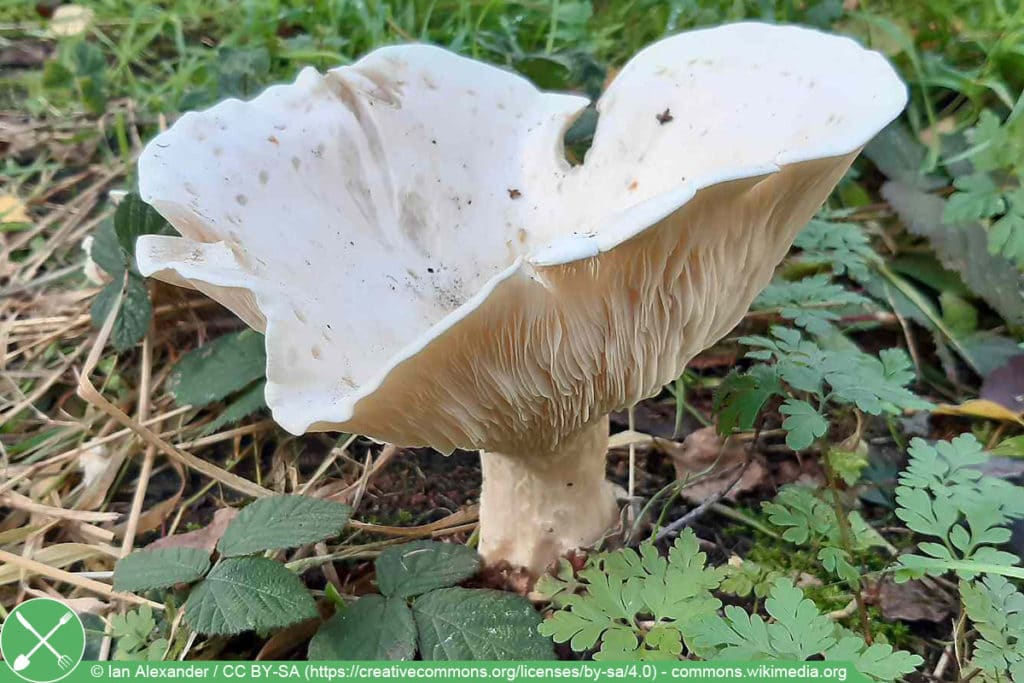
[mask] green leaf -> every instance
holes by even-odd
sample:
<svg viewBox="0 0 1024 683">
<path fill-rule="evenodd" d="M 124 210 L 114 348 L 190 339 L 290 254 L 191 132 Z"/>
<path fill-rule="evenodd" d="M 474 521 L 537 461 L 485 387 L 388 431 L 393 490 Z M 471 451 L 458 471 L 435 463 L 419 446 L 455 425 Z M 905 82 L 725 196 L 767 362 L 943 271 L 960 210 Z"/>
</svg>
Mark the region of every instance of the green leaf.
<svg viewBox="0 0 1024 683">
<path fill-rule="evenodd" d="M 862 473 L 869 464 L 867 444 L 861 440 L 856 451 L 851 451 L 834 448 L 829 449 L 826 456 L 828 467 L 845 482 L 847 486 L 853 486 L 860 478 Z"/>
<path fill-rule="evenodd" d="M 756 562 L 749 560 L 742 560 L 734 556 L 725 568 L 725 577 L 722 582 L 720 588 L 723 592 L 742 597 L 747 597 L 753 593 L 756 597 L 763 598 L 768 595 L 776 579 L 783 575 L 777 570 L 766 568 Z"/>
<path fill-rule="evenodd" d="M 984 475 L 977 467 L 987 461 L 989 456 L 974 435 L 964 434 L 950 441 L 941 441 L 931 444 L 921 439 L 913 439 L 909 450 L 910 459 L 896 489 L 897 515 L 911 530 L 939 540 L 918 543 L 918 549 L 930 557 L 908 554 L 899 557 L 897 581 L 955 571 L 962 577 L 971 578 L 979 571 L 1000 572 L 996 569 L 972 569 L 973 566 L 999 567 L 1013 565 L 1019 561 L 1016 556 L 992 547 L 1007 542 L 1011 536 L 1006 526 L 1011 519 L 1024 517 L 1024 496 L 1021 488 L 1001 479 Z"/>
<path fill-rule="evenodd" d="M 1020 680 L 1013 677 L 1024 661 L 1024 594 L 1002 576 L 990 575 L 977 582 L 960 581 L 960 591 L 965 610 L 980 637 L 974 644 L 972 663 L 991 675 L 1008 680 Z"/>
<path fill-rule="evenodd" d="M 989 234 L 989 251 L 993 254 L 999 254 L 1015 263 L 1019 269 L 1024 269 L 1024 188 L 1019 188 L 1006 196 L 1007 202 L 1007 213 L 992 225 Z"/>
<path fill-rule="evenodd" d="M 142 550 L 134 552 L 119 560 L 115 566 L 114 575 L 114 589 L 120 591 L 138 592 L 170 587 L 179 584 L 191 583 L 202 578 L 210 567 L 209 552 L 195 548 L 168 548 L 164 549 Z"/>
<path fill-rule="evenodd" d="M 42 78 L 42 83 L 45 88 L 70 88 L 74 81 L 74 75 L 72 71 L 58 59 L 50 59 L 44 66 Z"/>
<path fill-rule="evenodd" d="M 778 410 L 788 418 L 782 423 L 782 428 L 787 432 L 786 443 L 789 448 L 798 451 L 808 447 L 813 444 L 816 439 L 822 437 L 828 430 L 829 425 L 827 420 L 812 406 L 806 401 L 790 398 Z"/>
<path fill-rule="evenodd" d="M 782 394 L 782 387 L 776 374 L 770 366 L 760 364 L 753 367 L 744 375 L 735 370 L 725 377 L 715 394 L 713 408 L 718 417 L 718 432 L 724 436 L 731 434 L 736 430 L 746 431 L 752 428 L 758 415 L 769 398 Z"/>
<path fill-rule="evenodd" d="M 587 651 L 602 642 L 595 659 L 659 658 L 688 636 L 695 622 L 705 615 L 714 613 L 722 604 L 710 592 L 722 582 L 724 570 L 706 568 L 706 558 L 693 531 L 686 529 L 677 539 L 666 558 L 661 557 L 653 543 L 643 543 L 638 550 L 625 549 L 591 558 L 587 567 L 579 572 L 579 586 L 584 592 L 560 597 L 557 611 L 539 627 L 542 634 L 552 636 L 556 642 L 568 642 L 576 652 Z M 665 634 L 659 630 L 650 643 L 651 632 L 645 632 L 632 626 L 647 618 L 652 618 L 679 636 Z"/>
<path fill-rule="evenodd" d="M 774 500 L 762 503 L 762 508 L 772 524 L 784 528 L 783 537 L 787 541 L 798 544 L 829 542 L 836 539 L 838 534 L 838 522 L 833 508 L 814 495 L 814 491 L 806 485 L 788 484 L 782 487 Z"/>
<path fill-rule="evenodd" d="M 128 274 L 125 282 L 117 278 L 106 284 L 94 300 L 89 311 L 94 327 L 101 328 L 124 287 L 124 294 L 110 336 L 110 341 L 116 351 L 123 352 L 135 346 L 147 333 L 152 315 L 152 308 L 147 288 L 143 280 L 134 274 Z"/>
<path fill-rule="evenodd" d="M 877 260 L 877 256 L 871 248 L 869 241 L 861 227 L 854 223 L 838 223 L 812 219 L 794 241 L 794 246 L 802 251 L 803 260 L 830 263 L 834 275 L 847 275 L 853 280 L 862 281 L 869 275 L 869 264 Z"/>
<path fill-rule="evenodd" d="M 190 405 L 197 408 L 206 406 L 248 386 L 265 375 L 266 356 L 263 336 L 251 329 L 224 335 L 184 355 L 175 365 L 168 378 L 167 387 L 179 405 Z"/>
<path fill-rule="evenodd" d="M 942 220 L 946 201 L 940 197 L 915 190 L 904 185 L 890 182 L 882 186 L 881 194 L 892 206 L 911 233 L 927 238 L 944 266 L 960 275 L 973 292 L 982 298 L 1007 321 L 1015 325 L 1024 324 L 1024 297 L 1021 293 L 1021 274 L 1017 267 L 1000 257 L 993 257 L 989 250 L 989 234 L 976 221 L 947 226 Z"/>
<path fill-rule="evenodd" d="M 527 599 L 499 591 L 480 589 L 445 588 L 421 596 L 413 603 L 413 613 L 419 636 L 420 657 L 428 661 L 447 660 L 452 661 L 495 660 L 551 660 L 555 658 L 551 641 L 537 630 L 542 618 Z"/>
<path fill-rule="evenodd" d="M 566 599 L 584 585 L 576 579 L 574 566 L 566 558 L 559 558 L 554 574 L 546 573 L 540 576 L 534 587 L 534 592 L 551 602 L 554 607 L 561 608 L 566 606 Z"/>
<path fill-rule="evenodd" d="M 823 568 L 847 582 L 857 588 L 860 583 L 860 570 L 851 563 L 849 553 L 841 548 L 830 546 L 826 546 L 819 551 L 818 558 L 821 563 Z"/>
<path fill-rule="evenodd" d="M 1008 437 L 1001 441 L 996 447 L 992 449 L 992 454 L 995 455 L 1009 457 L 1024 457 L 1024 436 Z"/>
<path fill-rule="evenodd" d="M 244 508 L 230 523 L 217 545 L 218 551 L 225 557 L 244 555 L 272 549 L 289 548 L 321 541 L 338 535 L 348 522 L 353 508 L 340 503 L 298 495 L 279 495 L 259 499 Z"/>
<path fill-rule="evenodd" d="M 439 588 L 452 586 L 476 574 L 480 568 L 480 558 L 474 550 L 463 545 L 421 540 L 387 548 L 376 561 L 377 582 L 383 595 L 393 597 L 412 597 Z"/>
<path fill-rule="evenodd" d="M 265 397 L 266 381 L 257 381 L 233 398 L 215 419 L 206 425 L 201 434 L 206 435 L 211 434 L 225 426 L 236 423 L 252 414 L 267 408 Z"/>
<path fill-rule="evenodd" d="M 999 116 L 990 110 L 985 109 L 979 116 L 977 125 L 968 131 L 966 136 L 972 145 L 970 158 L 975 168 L 981 171 L 995 171 L 1018 170 L 1024 155 L 1024 118 L 1010 116 L 1005 123 L 1001 123 Z"/>
<path fill-rule="evenodd" d="M 976 173 L 971 175 L 956 178 L 953 186 L 958 190 L 952 194 L 946 204 L 943 215 L 943 221 L 948 224 L 967 222 L 1002 214 L 1006 207 L 1006 203 L 999 188 L 987 173 Z"/>
<path fill-rule="evenodd" d="M 753 305 L 754 310 L 779 309 L 779 314 L 810 333 L 823 336 L 829 334 L 833 329 L 832 323 L 839 319 L 839 315 L 828 308 L 868 305 L 869 300 L 864 297 L 830 281 L 830 276 L 825 273 L 795 281 L 775 280 L 758 296 Z"/>
<path fill-rule="evenodd" d="M 416 629 L 411 611 L 403 599 L 368 595 L 359 599 L 324 623 L 310 641 L 308 659 L 313 660 L 405 661 L 414 659 L 416 651 Z"/>
<path fill-rule="evenodd" d="M 978 326 L 978 311 L 969 301 L 949 291 L 943 291 L 940 295 L 939 300 L 943 318 L 946 325 L 958 338 L 967 336 L 975 332 Z"/>
<path fill-rule="evenodd" d="M 855 663 L 859 671 L 873 680 L 893 681 L 911 672 L 924 661 L 920 656 L 893 650 L 890 646 L 878 644 L 868 646 L 861 637 L 835 624 L 818 610 L 788 578 L 780 578 L 775 583 L 765 604 L 766 611 L 773 618 L 769 624 L 760 615 L 750 615 L 735 606 L 726 607 L 724 618 L 716 613 L 704 617 L 694 638 L 696 648 L 705 658 L 743 660 L 753 659 L 803 661 L 812 658 Z"/>
<path fill-rule="evenodd" d="M 116 209 L 114 217 L 114 229 L 120 246 L 130 255 L 134 255 L 136 242 L 139 236 L 166 232 L 170 227 L 165 220 L 153 207 L 145 203 L 136 193 L 129 193 L 121 200 Z"/>
<path fill-rule="evenodd" d="M 119 244 L 112 220 L 105 220 L 94 233 L 90 254 L 91 258 L 107 273 L 116 280 L 120 280 L 129 266 L 129 260 Z"/>
<path fill-rule="evenodd" d="M 233 97 L 248 97 L 256 94 L 266 83 L 270 76 L 270 54 L 265 47 L 226 47 L 219 50 L 216 62 L 216 76 L 220 98 Z"/>
<path fill-rule="evenodd" d="M 911 132 L 903 121 L 898 120 L 891 123 L 873 138 L 864 149 L 864 155 L 871 160 L 886 177 L 926 190 L 932 190 L 945 185 L 944 179 L 923 173 L 928 160 L 928 148 Z"/>
<path fill-rule="evenodd" d="M 249 630 L 264 630 L 287 626 L 302 620 L 317 617 L 317 612 L 313 599 L 298 577 L 279 563 L 263 557 L 238 557 L 225 559 L 214 567 L 203 582 L 193 589 L 184 606 L 186 620 L 193 630 L 206 635 L 230 635 Z"/>
</svg>

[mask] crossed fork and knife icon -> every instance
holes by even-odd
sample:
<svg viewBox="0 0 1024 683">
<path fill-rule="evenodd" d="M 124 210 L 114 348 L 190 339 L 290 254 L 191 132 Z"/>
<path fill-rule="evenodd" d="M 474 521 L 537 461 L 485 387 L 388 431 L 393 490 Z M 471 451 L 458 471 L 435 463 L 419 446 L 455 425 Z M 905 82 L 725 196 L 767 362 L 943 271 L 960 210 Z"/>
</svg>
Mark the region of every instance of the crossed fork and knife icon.
<svg viewBox="0 0 1024 683">
<path fill-rule="evenodd" d="M 70 621 L 73 613 L 67 612 L 61 617 L 57 624 L 52 627 L 46 635 L 40 635 L 39 631 L 19 612 L 15 612 L 15 616 L 21 625 L 37 638 L 38 642 L 29 652 L 18 655 L 13 664 L 14 671 L 21 671 L 27 668 L 31 663 L 31 658 L 41 647 L 45 647 L 56 658 L 58 666 L 62 669 L 67 669 L 73 664 L 73 660 L 69 657 L 58 652 L 48 641 L 59 629 Z"/>
</svg>

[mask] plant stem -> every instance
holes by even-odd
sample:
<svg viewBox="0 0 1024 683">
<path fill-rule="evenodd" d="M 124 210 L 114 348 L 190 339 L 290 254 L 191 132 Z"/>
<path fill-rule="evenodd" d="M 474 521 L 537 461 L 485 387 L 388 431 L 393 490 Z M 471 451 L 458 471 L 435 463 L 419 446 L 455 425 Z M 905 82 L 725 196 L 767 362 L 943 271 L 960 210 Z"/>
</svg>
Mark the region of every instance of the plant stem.
<svg viewBox="0 0 1024 683">
<path fill-rule="evenodd" d="M 833 500 L 833 507 L 835 512 L 840 533 L 840 539 L 843 549 L 852 559 L 853 555 L 849 521 L 839 493 L 834 471 L 826 458 L 824 463 L 828 486 L 831 492 Z M 865 640 L 868 645 L 873 644 L 873 637 L 870 626 L 870 622 L 864 602 L 862 579 L 858 578 L 855 585 L 850 585 L 853 589 L 860 621 Z"/>
</svg>

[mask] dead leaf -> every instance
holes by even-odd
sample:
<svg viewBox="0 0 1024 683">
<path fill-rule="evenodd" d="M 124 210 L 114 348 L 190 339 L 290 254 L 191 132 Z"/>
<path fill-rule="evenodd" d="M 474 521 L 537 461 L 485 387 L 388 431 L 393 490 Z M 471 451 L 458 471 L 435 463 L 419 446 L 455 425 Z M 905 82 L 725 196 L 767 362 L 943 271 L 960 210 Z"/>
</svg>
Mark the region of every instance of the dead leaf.
<svg viewBox="0 0 1024 683">
<path fill-rule="evenodd" d="M 887 579 L 880 585 L 877 602 L 885 618 L 892 621 L 927 621 L 935 623 L 945 623 L 953 612 L 947 595 L 935 589 L 931 589 L 918 579 L 897 584 Z"/>
<path fill-rule="evenodd" d="M 948 415 L 1013 422 L 1024 425 L 1024 421 L 1019 414 L 1012 411 L 1000 404 L 989 400 L 981 399 L 972 399 L 958 405 L 944 404 L 939 405 L 931 412 L 935 414 Z"/>
<path fill-rule="evenodd" d="M 681 491 L 681 497 L 690 503 L 700 503 L 721 493 L 735 478 L 748 459 L 748 446 L 730 438 L 725 444 L 712 426 L 693 431 L 681 444 L 660 439 L 655 440 L 658 447 L 668 452 L 675 466 L 677 478 L 681 480 L 695 480 Z M 768 470 L 754 456 L 740 478 L 724 497 L 729 500 L 734 500 L 741 494 L 757 488 L 765 479 Z"/>
<path fill-rule="evenodd" d="M 21 223 L 30 222 L 30 217 L 27 212 L 25 204 L 20 199 L 13 195 L 8 194 L 0 195 L 0 223 Z"/>
<path fill-rule="evenodd" d="M 322 603 L 317 606 L 321 615 L 319 618 L 307 619 L 284 629 L 270 637 L 257 654 L 256 661 L 275 660 L 287 659 L 288 655 L 296 651 L 311 639 L 325 619 L 329 618 L 327 605 Z"/>
<path fill-rule="evenodd" d="M 822 580 L 818 577 L 806 572 L 801 572 L 797 578 L 795 586 L 802 589 L 823 587 L 824 584 Z"/>
<path fill-rule="evenodd" d="M 238 509 L 227 507 L 216 511 L 212 522 L 205 527 L 194 531 L 162 538 L 148 545 L 146 549 L 173 548 L 194 548 L 213 552 L 219 540 L 223 535 L 228 525 L 238 513 Z"/>
<path fill-rule="evenodd" d="M 84 450 L 78 457 L 78 465 L 83 477 L 83 487 L 88 488 L 94 485 L 103 476 L 107 469 L 109 461 L 109 451 L 105 446 L 99 445 Z"/>
<path fill-rule="evenodd" d="M 81 598 L 62 598 L 62 602 L 78 614 L 93 614 L 98 616 L 102 616 L 114 606 L 95 598 L 89 597 L 83 597 Z"/>
</svg>

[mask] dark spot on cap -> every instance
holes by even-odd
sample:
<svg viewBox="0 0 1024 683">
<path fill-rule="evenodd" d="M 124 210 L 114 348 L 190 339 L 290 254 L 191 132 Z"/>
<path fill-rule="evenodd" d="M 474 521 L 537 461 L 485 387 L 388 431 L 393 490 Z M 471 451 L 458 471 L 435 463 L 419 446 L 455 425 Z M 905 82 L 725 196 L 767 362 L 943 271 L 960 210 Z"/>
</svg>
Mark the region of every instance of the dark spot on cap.
<svg viewBox="0 0 1024 683">
<path fill-rule="evenodd" d="M 510 188 L 508 190 L 508 194 L 511 199 L 516 199 L 521 198 L 522 194 L 519 189 Z"/>
<path fill-rule="evenodd" d="M 655 116 L 660 125 L 664 125 L 672 121 L 674 118 L 671 113 L 669 108 L 667 108 L 661 113 Z"/>
</svg>

